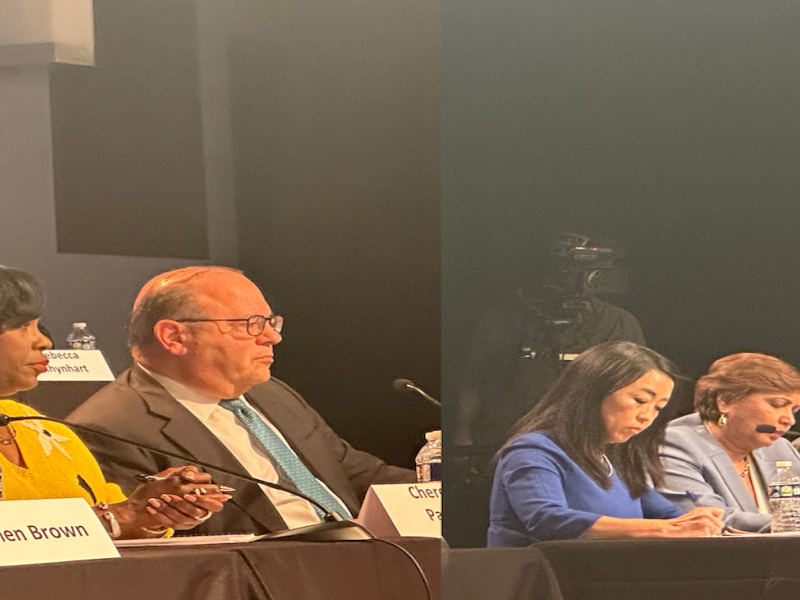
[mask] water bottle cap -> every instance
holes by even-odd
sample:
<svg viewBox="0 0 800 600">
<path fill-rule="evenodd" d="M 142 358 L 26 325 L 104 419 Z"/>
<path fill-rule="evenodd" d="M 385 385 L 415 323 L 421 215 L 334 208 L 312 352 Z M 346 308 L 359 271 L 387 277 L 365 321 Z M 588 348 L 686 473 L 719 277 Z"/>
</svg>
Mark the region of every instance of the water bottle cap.
<svg viewBox="0 0 800 600">
<path fill-rule="evenodd" d="M 426 432 L 425 437 L 426 441 L 441 440 L 441 430 L 434 430 L 436 431 Z"/>
<path fill-rule="evenodd" d="M 776 461 L 776 468 L 792 467 L 792 461 Z"/>
<path fill-rule="evenodd" d="M 77 323 L 73 323 L 73 328 L 78 328 L 78 329 L 82 328 L 86 328 L 87 324 L 86 322 L 75 322 Z"/>
</svg>

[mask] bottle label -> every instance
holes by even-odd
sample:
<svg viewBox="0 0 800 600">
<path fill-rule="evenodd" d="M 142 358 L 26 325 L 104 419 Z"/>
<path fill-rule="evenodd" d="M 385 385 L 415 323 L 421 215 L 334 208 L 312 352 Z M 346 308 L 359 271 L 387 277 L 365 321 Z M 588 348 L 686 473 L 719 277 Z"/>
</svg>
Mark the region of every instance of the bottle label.
<svg viewBox="0 0 800 600">
<path fill-rule="evenodd" d="M 418 483 L 425 483 L 435 481 L 441 481 L 441 462 L 429 462 L 427 463 L 417 464 L 416 468 L 417 480 Z"/>
<path fill-rule="evenodd" d="M 781 484 L 777 485 L 770 485 L 768 490 L 770 498 L 778 499 L 781 498 L 800 498 L 800 484 Z"/>
<path fill-rule="evenodd" d="M 430 473 L 429 464 L 416 464 L 416 470 L 417 482 L 422 483 L 429 482 Z"/>
</svg>

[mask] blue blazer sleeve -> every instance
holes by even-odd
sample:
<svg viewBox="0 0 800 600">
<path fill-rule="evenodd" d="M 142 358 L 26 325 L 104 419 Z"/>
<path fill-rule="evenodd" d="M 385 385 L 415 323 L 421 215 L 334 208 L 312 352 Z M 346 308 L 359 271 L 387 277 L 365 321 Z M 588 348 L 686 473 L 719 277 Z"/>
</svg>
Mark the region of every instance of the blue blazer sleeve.
<svg viewBox="0 0 800 600">
<path fill-rule="evenodd" d="M 538 541 L 581 537 L 602 516 L 629 519 L 654 518 L 673 518 L 684 513 L 652 488 L 640 498 L 633 498 L 622 480 L 615 474 L 611 474 L 605 486 L 601 485 L 591 477 L 556 444 L 543 433 L 531 433 L 520 437 L 504 448 L 496 470 L 492 491 L 490 523 L 487 542 L 492 546 L 522 546 Z"/>
<path fill-rule="evenodd" d="M 686 512 L 657 491 L 651 488 L 641 497 L 643 517 L 653 519 L 666 519 L 675 518 L 681 516 Z"/>
<path fill-rule="evenodd" d="M 601 514 L 585 510 L 571 508 L 564 490 L 562 470 L 554 457 L 532 448 L 524 448 L 511 453 L 504 459 L 498 469 L 501 484 L 506 491 L 509 507 L 533 540 L 571 539 L 579 537 L 595 523 Z"/>
</svg>

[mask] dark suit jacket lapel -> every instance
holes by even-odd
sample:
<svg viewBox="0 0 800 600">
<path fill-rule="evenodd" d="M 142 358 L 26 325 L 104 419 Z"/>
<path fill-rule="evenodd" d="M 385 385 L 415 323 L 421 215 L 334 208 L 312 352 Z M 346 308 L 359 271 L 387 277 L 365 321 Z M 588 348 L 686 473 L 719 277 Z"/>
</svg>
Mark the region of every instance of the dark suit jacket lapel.
<svg viewBox="0 0 800 600">
<path fill-rule="evenodd" d="M 162 435 L 179 448 L 176 453 L 186 453 L 188 465 L 192 462 L 191 457 L 203 462 L 246 474 L 245 470 L 225 446 L 190 412 L 178 402 L 158 383 L 138 367 L 134 367 L 131 374 L 131 385 L 142 397 L 151 413 L 164 421 L 161 431 Z M 230 501 L 237 505 L 253 519 L 271 531 L 285 529 L 286 525 L 278 512 L 256 484 L 246 482 L 233 476 L 207 469 L 212 475 L 215 483 L 227 485 L 237 490 Z"/>
<path fill-rule="evenodd" d="M 278 429 L 286 440 L 302 461 L 317 478 L 322 481 L 345 503 L 350 511 L 354 514 L 358 512 L 360 505 L 359 499 L 355 497 L 350 484 L 342 475 L 340 470 L 328 469 L 324 468 L 327 456 L 320 456 L 311 449 L 311 445 L 307 439 L 315 433 L 314 424 L 307 418 L 298 419 L 295 413 L 285 407 L 280 399 L 282 393 L 289 393 L 281 388 L 276 388 L 274 397 L 267 401 L 265 391 L 267 385 L 278 385 L 273 382 L 268 382 L 256 388 L 246 395 L 247 399 L 263 413 Z M 296 410 L 296 406 L 291 407 Z"/>
</svg>

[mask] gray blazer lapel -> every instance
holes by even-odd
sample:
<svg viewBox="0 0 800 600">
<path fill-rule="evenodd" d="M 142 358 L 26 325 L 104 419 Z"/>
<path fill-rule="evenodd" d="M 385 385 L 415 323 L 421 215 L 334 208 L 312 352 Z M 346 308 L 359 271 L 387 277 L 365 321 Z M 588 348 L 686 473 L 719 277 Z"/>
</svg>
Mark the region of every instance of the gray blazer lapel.
<svg viewBox="0 0 800 600">
<path fill-rule="evenodd" d="M 767 485 L 776 468 L 775 463 L 776 460 L 781 460 L 781 458 L 776 459 L 769 456 L 765 456 L 764 448 L 755 450 L 752 454 L 754 465 L 764 484 L 765 493 L 768 495 Z"/>
<path fill-rule="evenodd" d="M 716 466 L 719 476 L 723 483 L 728 489 L 731 496 L 742 510 L 749 512 L 758 512 L 758 508 L 756 503 L 747 490 L 741 478 L 735 469 L 729 457 L 723 452 L 710 457 L 711 462 Z"/>
<path fill-rule="evenodd" d="M 758 512 L 757 504 L 750 495 L 728 455 L 704 425 L 700 424 L 695 431 L 708 443 L 708 458 L 716 469 L 719 482 L 715 485 L 727 488 L 731 499 L 735 500 L 741 510 L 752 512 Z"/>
</svg>

